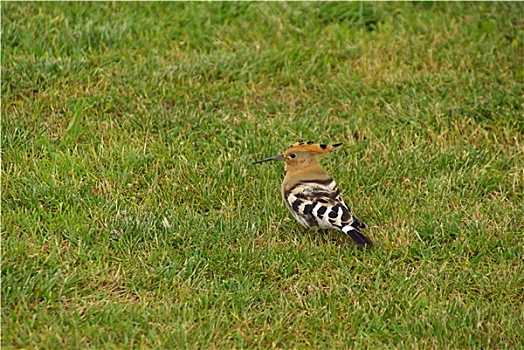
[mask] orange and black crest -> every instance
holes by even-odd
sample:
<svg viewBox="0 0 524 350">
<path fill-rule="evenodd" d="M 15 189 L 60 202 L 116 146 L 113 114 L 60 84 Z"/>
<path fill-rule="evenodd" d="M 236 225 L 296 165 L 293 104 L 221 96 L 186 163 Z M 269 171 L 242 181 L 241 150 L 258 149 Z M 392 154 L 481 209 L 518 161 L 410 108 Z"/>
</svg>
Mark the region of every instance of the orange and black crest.
<svg viewBox="0 0 524 350">
<path fill-rule="evenodd" d="M 332 144 L 315 143 L 312 141 L 305 142 L 303 141 L 299 141 L 290 146 L 286 149 L 285 153 L 299 151 L 308 152 L 314 154 L 319 154 L 326 153 L 331 151 L 335 148 L 340 146 L 342 143 Z"/>
</svg>

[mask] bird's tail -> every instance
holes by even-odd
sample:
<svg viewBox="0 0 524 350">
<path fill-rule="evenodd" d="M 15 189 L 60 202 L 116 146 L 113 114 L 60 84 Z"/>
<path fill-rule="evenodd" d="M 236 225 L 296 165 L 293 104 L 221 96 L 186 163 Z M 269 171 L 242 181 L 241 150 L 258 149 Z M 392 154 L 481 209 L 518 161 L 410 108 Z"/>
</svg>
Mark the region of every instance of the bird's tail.
<svg viewBox="0 0 524 350">
<path fill-rule="evenodd" d="M 342 231 L 353 239 L 358 246 L 362 248 L 367 247 L 372 247 L 373 243 L 357 229 L 352 226 L 348 225 L 344 227 L 343 226 Z"/>
</svg>

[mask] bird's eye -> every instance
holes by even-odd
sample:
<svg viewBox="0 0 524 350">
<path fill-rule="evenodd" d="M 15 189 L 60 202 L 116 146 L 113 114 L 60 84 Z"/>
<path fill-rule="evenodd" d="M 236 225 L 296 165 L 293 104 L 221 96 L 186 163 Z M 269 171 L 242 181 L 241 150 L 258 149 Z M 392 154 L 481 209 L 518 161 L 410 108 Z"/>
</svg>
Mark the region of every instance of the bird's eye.
<svg viewBox="0 0 524 350">
<path fill-rule="evenodd" d="M 290 154 L 290 158 L 295 159 L 296 158 L 296 154 Z"/>
</svg>

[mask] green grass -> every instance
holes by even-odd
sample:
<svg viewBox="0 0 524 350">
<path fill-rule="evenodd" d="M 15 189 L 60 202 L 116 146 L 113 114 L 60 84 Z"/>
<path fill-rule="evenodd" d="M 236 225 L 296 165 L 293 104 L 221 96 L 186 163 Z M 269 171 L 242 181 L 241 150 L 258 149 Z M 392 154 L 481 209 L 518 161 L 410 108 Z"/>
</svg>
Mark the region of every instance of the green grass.
<svg viewBox="0 0 524 350">
<path fill-rule="evenodd" d="M 524 27 L 522 3 L 61 3 L 10 3 L 2 3 L 2 348 L 180 348 L 291 348 L 518 349 L 524 345 Z M 373 250 L 361 252 L 338 233 L 305 232 L 291 217 L 279 196 L 283 164 L 251 165 L 253 160 L 277 154 L 298 139 L 345 144 L 323 163 L 358 216 L 370 226 L 365 233 L 377 243 Z"/>
</svg>

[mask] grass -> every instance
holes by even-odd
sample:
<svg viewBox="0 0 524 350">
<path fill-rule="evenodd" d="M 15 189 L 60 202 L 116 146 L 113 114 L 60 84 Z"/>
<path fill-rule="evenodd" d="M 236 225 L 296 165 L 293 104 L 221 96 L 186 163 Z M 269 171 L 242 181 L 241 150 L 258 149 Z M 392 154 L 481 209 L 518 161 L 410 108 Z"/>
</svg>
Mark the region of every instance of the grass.
<svg viewBox="0 0 524 350">
<path fill-rule="evenodd" d="M 283 348 L 516 349 L 524 345 L 524 205 L 524 26 L 520 3 L 61 3 L 2 3 L 2 348 Z M 345 144 L 323 163 L 358 216 L 370 226 L 366 232 L 376 243 L 374 250 L 361 252 L 339 234 L 304 231 L 291 217 L 280 199 L 281 164 L 250 165 L 253 160 L 274 155 L 299 139 Z"/>
</svg>

